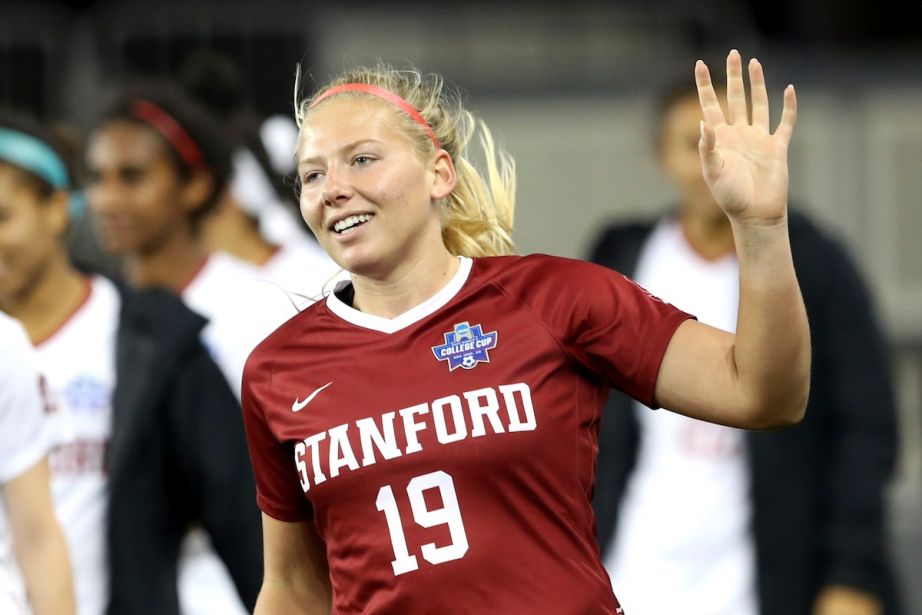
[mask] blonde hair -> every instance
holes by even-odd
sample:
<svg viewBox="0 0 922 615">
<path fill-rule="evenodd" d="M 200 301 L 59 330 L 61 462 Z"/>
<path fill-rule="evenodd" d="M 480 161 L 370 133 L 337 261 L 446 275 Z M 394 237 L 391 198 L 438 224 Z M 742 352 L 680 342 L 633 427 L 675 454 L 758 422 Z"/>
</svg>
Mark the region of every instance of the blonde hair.
<svg viewBox="0 0 922 615">
<path fill-rule="evenodd" d="M 457 175 L 457 185 L 441 204 L 442 236 L 445 246 L 452 254 L 474 257 L 510 254 L 516 252 L 512 238 L 515 192 L 515 163 L 511 156 L 496 147 L 491 132 L 484 122 L 465 109 L 457 92 L 447 92 L 442 77 L 434 74 L 423 74 L 414 69 L 400 70 L 380 61 L 373 67 L 359 67 L 348 71 L 317 91 L 314 96 L 301 101 L 297 99 L 301 73 L 296 78 L 295 117 L 300 128 L 311 111 L 311 105 L 329 89 L 341 84 L 358 83 L 380 87 L 401 97 L 418 112 L 431 128 L 439 144 L 451 156 Z M 427 157 L 435 152 L 435 146 L 426 133 L 425 129 L 405 113 L 396 110 L 403 132 L 410 139 L 420 156 Z M 486 168 L 485 177 L 468 158 L 468 145 L 478 131 Z M 360 92 L 342 92 L 333 96 L 379 98 L 371 94 Z"/>
</svg>

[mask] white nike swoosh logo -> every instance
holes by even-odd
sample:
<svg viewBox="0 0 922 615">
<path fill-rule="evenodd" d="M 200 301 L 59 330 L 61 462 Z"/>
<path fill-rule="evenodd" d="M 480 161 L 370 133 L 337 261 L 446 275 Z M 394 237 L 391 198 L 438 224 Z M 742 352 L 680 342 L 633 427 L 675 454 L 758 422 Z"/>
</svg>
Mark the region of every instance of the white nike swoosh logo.
<svg viewBox="0 0 922 615">
<path fill-rule="evenodd" d="M 298 412 L 308 405 L 317 395 L 332 384 L 332 381 L 320 387 L 313 392 L 303 401 L 295 400 L 292 405 L 292 412 Z"/>
</svg>

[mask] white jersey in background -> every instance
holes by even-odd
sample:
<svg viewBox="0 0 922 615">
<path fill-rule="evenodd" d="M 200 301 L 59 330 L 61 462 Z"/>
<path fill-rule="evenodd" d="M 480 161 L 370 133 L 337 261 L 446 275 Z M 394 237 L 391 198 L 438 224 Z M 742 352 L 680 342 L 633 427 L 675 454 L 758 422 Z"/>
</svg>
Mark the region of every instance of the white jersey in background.
<svg viewBox="0 0 922 615">
<path fill-rule="evenodd" d="M 180 292 L 181 297 L 188 307 L 209 320 L 202 333 L 202 339 L 210 354 L 224 374 L 239 400 L 243 368 L 250 351 L 271 332 L 297 312 L 284 292 L 263 278 L 259 269 L 240 259 L 222 252 L 213 252 L 206 259 L 202 266 Z"/>
<path fill-rule="evenodd" d="M 257 223 L 260 235 L 279 248 L 260 269 L 261 278 L 275 285 L 287 294 L 300 310 L 319 299 L 325 286 L 331 289 L 333 280 L 342 271 L 327 255 L 309 234 L 303 221 L 294 215 L 292 209 L 281 201 L 265 171 L 251 151 L 241 147 L 234 152 L 231 189 L 236 205 Z M 263 125 L 269 127 L 267 134 L 273 134 L 266 148 L 273 165 L 284 162 L 293 167 L 294 141 L 286 154 L 279 154 L 286 146 L 284 142 L 293 138 L 297 141 L 297 126 L 288 118 L 276 118 Z M 276 170 L 277 174 L 284 175 L 290 172 Z"/>
<path fill-rule="evenodd" d="M 331 291 L 336 281 L 348 275 L 311 239 L 306 237 L 292 240 L 280 246 L 270 259 L 260 269 L 260 276 L 284 292 L 298 309 L 303 309 L 323 296 L 325 290 Z"/>
<path fill-rule="evenodd" d="M 202 340 L 215 362 L 224 374 L 239 401 L 243 368 L 251 350 L 279 325 L 297 313 L 287 295 L 276 286 L 263 279 L 259 269 L 224 252 L 213 252 L 180 294 L 187 306 L 209 320 L 202 334 Z M 179 575 L 180 606 L 184 615 L 242 615 L 246 613 L 226 566 L 214 552 L 206 533 L 200 529 L 192 529 L 182 545 Z"/>
<path fill-rule="evenodd" d="M 756 615 L 755 550 L 750 528 L 749 472 L 745 456 L 743 435 L 740 430 L 708 423 L 666 411 L 654 411 L 635 404 L 641 434 L 636 463 L 619 510 L 619 522 L 605 564 L 625 612 L 646 615 L 685 613 L 692 615 Z M 678 221 L 665 218 L 654 230 L 640 254 L 635 280 L 653 294 L 687 312 L 696 314 L 699 321 L 731 332 L 735 330 L 738 300 L 738 264 L 734 254 L 713 261 L 704 260 L 687 242 Z"/>
<path fill-rule="evenodd" d="M 51 395 L 66 428 L 61 442 L 51 454 L 52 492 L 57 515 L 67 540 L 74 581 L 78 615 L 103 615 L 107 604 L 109 585 L 106 533 L 108 498 L 105 454 L 112 432 L 112 398 L 116 380 L 115 350 L 121 298 L 113 283 L 99 275 L 87 279 L 87 297 L 57 331 L 36 345 L 41 367 L 47 378 Z"/>
<path fill-rule="evenodd" d="M 4 492 L 4 486 L 34 467 L 47 455 L 59 436 L 57 426 L 49 413 L 52 408 L 45 396 L 37 358 L 26 333 L 18 322 L 0 312 L 0 495 Z M 23 582 L 16 563 L 4 504 L 0 509 L 0 614 L 17 615 L 30 613 Z"/>
</svg>

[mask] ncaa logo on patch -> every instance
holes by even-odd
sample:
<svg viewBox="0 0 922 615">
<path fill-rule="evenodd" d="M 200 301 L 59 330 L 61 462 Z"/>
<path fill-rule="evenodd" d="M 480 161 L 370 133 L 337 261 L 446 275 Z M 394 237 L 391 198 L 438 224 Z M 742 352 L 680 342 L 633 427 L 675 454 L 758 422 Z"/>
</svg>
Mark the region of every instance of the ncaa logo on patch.
<svg viewBox="0 0 922 615">
<path fill-rule="evenodd" d="M 481 362 L 490 363 L 488 351 L 496 347 L 499 334 L 495 331 L 483 334 L 481 324 L 471 326 L 468 322 L 462 322 L 454 325 L 454 331 L 444 333 L 444 344 L 431 347 L 437 361 L 448 361 L 449 371 L 453 371 L 457 368 L 472 369 Z"/>
</svg>

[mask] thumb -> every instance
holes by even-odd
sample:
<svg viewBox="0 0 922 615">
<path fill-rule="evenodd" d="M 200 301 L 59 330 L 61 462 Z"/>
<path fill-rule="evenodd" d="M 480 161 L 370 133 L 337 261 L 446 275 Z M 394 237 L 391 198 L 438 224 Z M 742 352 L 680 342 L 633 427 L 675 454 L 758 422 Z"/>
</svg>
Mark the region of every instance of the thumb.
<svg viewBox="0 0 922 615">
<path fill-rule="evenodd" d="M 702 120 L 699 125 L 700 131 L 700 136 L 698 147 L 702 163 L 702 171 L 706 180 L 709 182 L 716 179 L 722 165 L 722 160 L 716 148 L 716 135 L 714 129 Z"/>
</svg>

